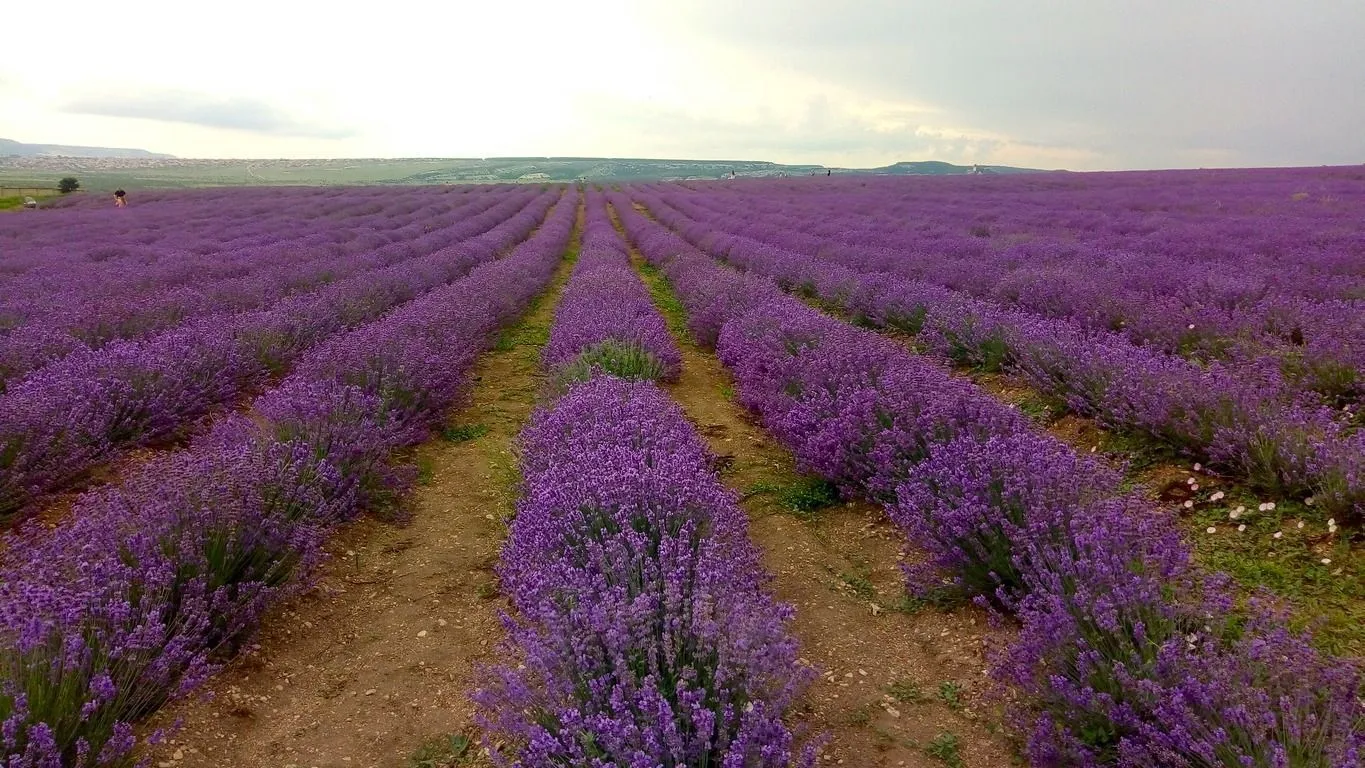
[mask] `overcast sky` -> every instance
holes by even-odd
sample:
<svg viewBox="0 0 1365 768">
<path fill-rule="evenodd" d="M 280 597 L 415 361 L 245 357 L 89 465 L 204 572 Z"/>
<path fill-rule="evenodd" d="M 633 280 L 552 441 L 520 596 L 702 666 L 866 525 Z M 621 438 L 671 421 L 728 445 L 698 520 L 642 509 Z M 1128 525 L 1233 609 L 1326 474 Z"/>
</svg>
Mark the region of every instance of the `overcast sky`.
<svg viewBox="0 0 1365 768">
<path fill-rule="evenodd" d="M 186 157 L 357 157 L 583 155 L 748 159 L 864 166 L 925 159 L 1081 169 L 1365 163 L 1365 0 L 847 0 L 545 0 L 321 2 L 243 0 L 215 4 L 162 0 L 71 0 L 49 3 L 14 0 L 4 11 L 0 104 L 0 137 L 21 141 L 145 148 Z"/>
</svg>

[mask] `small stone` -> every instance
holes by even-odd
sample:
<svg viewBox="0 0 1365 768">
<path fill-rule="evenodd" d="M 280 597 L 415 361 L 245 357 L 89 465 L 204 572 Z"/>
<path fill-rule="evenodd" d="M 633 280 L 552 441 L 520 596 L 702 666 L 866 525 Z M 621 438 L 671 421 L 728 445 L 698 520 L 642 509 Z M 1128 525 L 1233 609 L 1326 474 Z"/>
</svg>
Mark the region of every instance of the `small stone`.
<svg viewBox="0 0 1365 768">
<path fill-rule="evenodd" d="M 421 630 L 415 635 L 419 638 L 423 638 L 426 637 L 428 633 L 427 630 Z"/>
<path fill-rule="evenodd" d="M 373 695 L 378 692 L 377 691 L 376 689 L 367 689 L 364 693 L 365 696 L 369 696 Z"/>
</svg>

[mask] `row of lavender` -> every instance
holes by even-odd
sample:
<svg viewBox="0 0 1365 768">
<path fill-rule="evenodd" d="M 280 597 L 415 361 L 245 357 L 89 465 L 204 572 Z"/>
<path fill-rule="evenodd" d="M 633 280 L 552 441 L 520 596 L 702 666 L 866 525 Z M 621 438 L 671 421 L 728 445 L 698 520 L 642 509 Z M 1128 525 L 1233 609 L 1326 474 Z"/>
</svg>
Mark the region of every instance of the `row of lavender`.
<svg viewBox="0 0 1365 768">
<path fill-rule="evenodd" d="M 1323 656 L 1283 628 L 1283 615 L 1264 605 L 1247 624 L 1235 620 L 1223 581 L 1196 572 L 1169 519 L 1140 499 L 1121 493 L 1118 477 L 1051 438 L 1034 434 L 1022 416 L 879 335 L 835 321 L 786 296 L 771 281 L 720 267 L 679 237 L 631 210 L 628 197 L 612 198 L 631 238 L 649 260 L 662 268 L 688 309 L 690 324 L 700 341 L 716 341 L 718 354 L 735 375 L 739 397 L 798 458 L 800 465 L 837 483 L 843 492 L 880 500 L 915 545 L 928 551 L 930 564 L 909 571 L 913 589 L 939 588 L 946 579 L 1022 625 L 1018 638 L 995 656 L 993 676 L 1013 688 L 1012 719 L 1028 739 L 1028 755 L 1039 766 L 1356 766 L 1365 755 L 1365 720 L 1360 701 L 1365 679 L 1352 663 Z"/>
<path fill-rule="evenodd" d="M 399 478 L 386 464 L 390 451 L 421 439 L 466 389 L 471 364 L 499 327 L 520 313 L 547 284 L 568 243 L 577 206 L 565 196 L 534 235 L 504 258 L 477 266 L 464 278 L 311 351 L 284 382 L 255 400 L 251 415 L 228 416 L 186 451 L 155 460 L 120 487 L 82 496 L 69 520 L 50 532 L 31 529 L 10 536 L 0 579 L 0 762 L 10 768 L 39 768 L 128 764 L 135 744 L 132 722 L 197 685 L 250 633 L 268 606 L 298 586 L 321 556 L 321 543 L 336 524 L 392 493 Z"/>
<path fill-rule="evenodd" d="M 1365 395 L 1365 294 L 1351 299 L 1312 299 L 1292 294 L 1260 277 L 1248 275 L 1239 263 L 1212 263 L 1202 279 L 1189 274 L 1198 267 L 1168 265 L 1161 256 L 1129 251 L 1071 254 L 1055 243 L 1041 248 L 1033 239 L 982 255 L 975 252 L 954 256 L 931 252 L 912 232 L 898 232 L 879 218 L 828 239 L 815 233 L 856 217 L 847 200 L 829 199 L 819 218 L 810 213 L 812 202 L 799 198 L 800 208 L 753 217 L 753 210 L 767 201 L 759 194 L 753 206 L 744 198 L 745 217 L 734 216 L 736 201 L 715 191 L 681 196 L 675 186 L 664 197 L 685 212 L 730 232 L 741 232 L 785 248 L 860 271 L 879 271 L 960 291 L 999 306 L 1069 321 L 1088 329 L 1116 331 L 1135 343 L 1198 360 L 1220 360 L 1254 374 L 1263 368 L 1278 368 L 1294 388 L 1317 393 L 1336 405 L 1358 404 Z M 1309 247 L 1274 260 L 1275 274 L 1307 272 L 1321 250 Z M 997 277 L 986 287 L 953 279 L 959 273 Z M 1331 279 L 1340 284 L 1351 279 L 1332 272 Z"/>
<path fill-rule="evenodd" d="M 1357 256 L 1365 244 L 1360 214 L 1365 207 L 1358 169 L 1296 169 L 1218 174 L 1191 173 L 1090 175 L 1073 178 L 917 182 L 907 180 L 781 189 L 758 187 L 710 188 L 696 199 L 718 209 L 757 211 L 789 247 L 822 247 L 834 254 L 878 264 L 879 268 L 982 296 L 1123 330 L 1139 341 L 1195 352 L 1217 353 L 1225 336 L 1252 335 L 1271 342 L 1282 341 L 1298 322 L 1307 338 L 1331 334 L 1344 341 L 1343 330 L 1365 330 L 1331 313 L 1360 305 L 1341 300 L 1365 299 L 1365 272 Z"/>
<path fill-rule="evenodd" d="M 114 340 L 142 338 L 181 323 L 263 307 L 281 299 L 298 296 L 353 276 L 434 252 L 487 229 L 487 220 L 528 203 L 535 193 L 513 195 L 488 194 L 434 216 L 416 232 L 410 225 L 397 225 L 382 234 L 372 230 L 373 237 L 350 237 L 339 230 L 332 234 L 348 239 L 344 242 L 292 243 L 286 246 L 265 246 L 200 257 L 180 253 L 145 269 L 129 264 L 120 271 L 139 287 L 113 286 L 95 296 L 83 297 L 66 290 L 63 282 L 70 272 L 52 280 L 54 290 L 15 298 L 33 306 L 34 312 L 15 311 L 26 320 L 0 337 L 0 392 L 43 365 L 77 351 L 94 350 Z M 210 260 L 226 271 L 209 270 L 202 274 L 194 274 Z"/>
<path fill-rule="evenodd" d="M 929 249 L 917 232 L 898 231 L 879 216 L 858 224 L 849 199 L 822 199 L 820 217 L 811 212 L 816 202 L 801 198 L 756 220 L 752 210 L 771 202 L 762 194 L 744 202 L 745 217 L 734 216 L 737 202 L 715 189 L 699 195 L 679 195 L 680 186 L 661 189 L 670 205 L 719 227 L 860 271 L 880 271 L 937 285 L 1032 314 L 1068 319 L 1089 329 L 1117 331 L 1138 344 L 1200 360 L 1224 360 L 1252 371 L 1265 366 L 1278 367 L 1297 386 L 1339 402 L 1358 402 L 1365 393 L 1365 283 L 1359 289 L 1341 288 L 1363 272 L 1359 263 L 1339 263 L 1315 235 L 1289 253 L 1274 247 L 1274 259 L 1260 254 L 1244 254 L 1265 261 L 1264 274 L 1250 274 L 1240 262 L 1170 262 L 1171 255 L 1139 250 L 1138 236 L 1118 250 L 1070 252 L 1070 243 L 1041 243 L 1033 233 L 1023 243 L 944 254 Z M 1350 299 L 1301 297 L 1288 286 L 1274 284 L 1285 275 L 1312 273 L 1316 258 L 1325 258 L 1335 268 L 1324 272 L 1321 284 L 1334 286 Z M 919 222 L 919 211 L 907 206 L 903 215 Z M 1243 232 L 1238 242 L 1249 247 L 1250 233 Z M 961 221 L 972 220 L 968 210 L 960 210 Z M 957 279 L 968 273 L 978 282 Z"/>
<path fill-rule="evenodd" d="M 271 249 L 280 251 L 367 238 L 372 248 L 383 244 L 397 227 L 422 227 L 426 219 L 488 193 L 448 194 L 427 189 L 400 192 L 388 200 L 378 200 L 373 191 L 351 189 L 339 200 L 335 194 L 316 191 L 306 196 L 283 196 L 287 203 L 271 216 L 244 210 L 220 197 L 184 193 L 157 204 L 140 206 L 135 212 L 54 211 L 44 216 L 41 227 L 34 221 L 0 223 L 0 250 L 6 257 L 0 268 L 0 286 L 4 287 L 3 315 L 13 310 L 10 303 L 63 290 L 69 297 L 137 292 L 152 284 L 176 285 L 206 277 L 232 274 L 233 264 L 222 265 L 214 257 L 240 250 Z M 50 241 L 43 244 L 28 242 L 41 233 Z"/>
<path fill-rule="evenodd" d="M 154 260 L 120 263 L 115 274 L 91 274 L 87 261 L 69 256 L 58 270 L 7 286 L 0 304 L 0 323 L 9 328 L 0 338 L 0 391 L 41 365 L 78 350 L 96 348 L 114 339 L 132 339 L 210 314 L 249 310 L 369 270 L 445 247 L 469 235 L 468 220 L 514 197 L 526 199 L 535 193 L 515 192 L 456 198 L 463 203 L 437 211 L 420 211 L 395 217 L 387 210 L 362 223 L 282 242 L 192 252 L 164 253 Z M 77 252 L 92 245 L 73 239 L 68 247 Z"/>
<path fill-rule="evenodd" d="M 559 307 L 544 354 L 545 365 L 561 379 L 584 378 L 595 368 L 624 378 L 674 380 L 679 372 L 680 354 L 642 282 L 630 267 L 628 251 L 608 217 L 605 200 L 601 192 L 592 189 L 586 193 L 585 219 L 579 256 Z"/>
<path fill-rule="evenodd" d="M 460 276 L 526 237 L 542 219 L 557 195 L 547 191 L 529 201 L 515 196 L 461 223 L 465 240 L 432 253 L 352 276 L 317 292 L 286 299 L 269 308 L 223 318 L 209 317 L 140 341 L 115 342 L 95 351 L 73 354 L 34 373 L 0 398 L 0 518 L 14 514 L 40 495 L 64 486 L 84 471 L 126 447 L 168 436 L 191 420 L 289 370 L 298 357 L 329 336 L 380 316 L 390 309 Z"/>
<path fill-rule="evenodd" d="M 517 663 L 489 671 L 487 684 L 476 693 L 488 745 L 503 764 L 519 766 L 749 766 L 771 768 L 813 764 L 814 745 L 801 746 L 783 718 L 813 675 L 798 663 L 795 641 L 783 629 L 791 609 L 774 603 L 764 590 L 764 574 L 741 510 L 713 473 L 705 447 L 679 409 L 651 380 L 677 373 L 677 352 L 638 277 L 626 265 L 627 253 L 609 221 L 601 195 L 590 192 L 582 254 L 563 296 L 545 356 L 547 369 L 558 373 L 582 359 L 586 374 L 565 384 L 557 401 L 537 412 L 519 440 L 524 490 L 498 572 L 517 614 L 508 620 L 509 648 Z M 606 341 L 626 345 L 656 360 L 652 368 L 604 364 L 598 351 Z M 621 290 L 619 305 L 604 300 Z"/>
<path fill-rule="evenodd" d="M 139 205 L 125 210 L 112 210 L 106 198 L 84 201 L 64 200 L 59 210 L 46 211 L 40 220 L 0 219 L 0 244 L 9 258 L 0 267 L 0 283 L 33 270 L 54 273 L 70 267 L 73 257 L 94 262 L 96 268 L 107 260 L 154 258 L 163 253 L 196 252 L 283 243 L 354 224 L 381 213 L 396 216 L 413 213 L 432 204 L 435 198 L 468 194 L 483 195 L 494 187 L 454 187 L 435 192 L 430 188 L 270 188 L 149 191 L 139 196 Z M 71 242 L 89 243 L 89 248 L 71 249 Z"/>
<path fill-rule="evenodd" d="M 1248 478 L 1257 488 L 1312 498 L 1325 516 L 1358 517 L 1365 513 L 1365 435 L 1330 407 L 1299 396 L 1284 385 L 1277 369 L 1252 370 L 1218 364 L 1201 365 L 1134 344 L 1116 333 L 1079 327 L 1065 319 L 1046 319 L 954 293 L 946 289 L 884 273 L 866 273 L 734 234 L 722 234 L 651 195 L 637 194 L 657 217 L 712 254 L 792 288 L 807 290 L 873 324 L 913 332 L 924 346 L 957 362 L 991 369 L 1008 368 L 1075 412 L 1096 418 L 1108 427 L 1140 432 L 1199 460 Z"/>
</svg>

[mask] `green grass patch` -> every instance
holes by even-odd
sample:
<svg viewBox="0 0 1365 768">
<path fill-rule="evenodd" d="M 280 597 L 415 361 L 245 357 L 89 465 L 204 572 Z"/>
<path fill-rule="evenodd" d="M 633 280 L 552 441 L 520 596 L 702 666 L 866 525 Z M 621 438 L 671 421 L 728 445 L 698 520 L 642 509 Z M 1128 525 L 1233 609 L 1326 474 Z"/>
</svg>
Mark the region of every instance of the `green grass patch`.
<svg viewBox="0 0 1365 768">
<path fill-rule="evenodd" d="M 1181 523 L 1185 534 L 1194 547 L 1196 561 L 1207 570 L 1227 573 L 1242 590 L 1245 599 L 1262 587 L 1283 598 L 1291 608 L 1295 628 L 1312 628 L 1316 645 L 1329 653 L 1360 657 L 1365 653 L 1365 543 L 1351 541 L 1352 530 L 1340 526 L 1331 534 L 1321 512 L 1295 501 L 1276 501 L 1276 510 L 1260 511 L 1258 498 L 1233 492 L 1216 504 L 1198 504 Z M 1239 506 L 1245 509 L 1234 519 L 1230 516 Z"/>
<path fill-rule="evenodd" d="M 792 512 L 803 517 L 811 517 L 821 510 L 834 505 L 839 501 L 838 491 L 833 484 L 823 479 L 811 477 L 804 477 L 782 488 L 779 497 L 782 505 Z"/>
<path fill-rule="evenodd" d="M 925 748 L 926 754 L 942 762 L 951 768 L 964 768 L 964 764 L 960 755 L 960 743 L 958 737 L 951 732 L 944 732 L 937 735 Z"/>
<path fill-rule="evenodd" d="M 415 464 L 416 468 L 416 482 L 421 485 L 429 485 L 434 478 L 435 472 L 435 462 L 429 457 L 423 456 L 419 456 L 416 460 Z"/>
<path fill-rule="evenodd" d="M 741 496 L 741 501 L 759 495 L 773 493 L 781 490 L 782 486 L 776 483 L 765 481 L 761 481 L 752 484 L 745 488 Z"/>
<path fill-rule="evenodd" d="M 1067 413 L 1066 408 L 1062 405 L 1058 404 L 1055 400 L 1037 392 L 1031 392 L 1025 397 L 1016 403 L 1018 410 L 1036 423 L 1045 426 L 1055 422 Z"/>
<path fill-rule="evenodd" d="M 409 768 L 451 768 L 465 764 L 475 753 L 473 740 L 464 734 L 451 734 L 427 740 L 413 753 L 408 762 Z"/>
<path fill-rule="evenodd" d="M 889 684 L 886 689 L 887 693 L 899 702 L 909 704 L 920 704 L 928 701 L 929 697 L 919 686 L 907 680 L 897 680 Z"/>
<path fill-rule="evenodd" d="M 656 307 L 662 315 L 671 333 L 678 339 L 686 343 L 694 343 L 687 326 L 687 315 L 683 304 L 672 289 L 664 275 L 655 267 L 642 260 L 638 266 Z"/>
<path fill-rule="evenodd" d="M 745 489 L 742 495 L 742 500 L 761 495 L 775 495 L 782 508 L 804 519 L 811 519 L 821 510 L 838 503 L 839 499 L 837 489 L 831 484 L 819 478 L 800 476 L 788 482 L 762 481 L 754 483 Z"/>
<path fill-rule="evenodd" d="M 858 727 L 863 727 L 869 725 L 873 719 L 872 705 L 868 704 L 863 704 L 850 712 L 843 718 L 847 725 Z"/>
<path fill-rule="evenodd" d="M 937 698 L 952 709 L 959 709 L 963 707 L 962 696 L 962 687 L 957 683 L 950 681 L 944 681 L 940 685 L 936 693 Z"/>
<path fill-rule="evenodd" d="M 876 601 L 878 597 L 878 593 L 875 587 L 865 574 L 845 571 L 838 575 L 839 580 L 858 597 L 865 600 Z"/>
<path fill-rule="evenodd" d="M 471 424 L 447 426 L 441 429 L 440 436 L 447 441 L 455 443 L 467 442 L 478 438 L 488 433 L 489 426 L 481 424 Z"/>
<path fill-rule="evenodd" d="M 666 372 L 662 363 L 655 356 L 636 344 L 613 340 L 607 340 L 584 350 L 570 362 L 557 368 L 552 379 L 552 391 L 563 392 L 571 383 L 589 380 L 597 371 L 629 380 L 661 380 Z"/>
</svg>

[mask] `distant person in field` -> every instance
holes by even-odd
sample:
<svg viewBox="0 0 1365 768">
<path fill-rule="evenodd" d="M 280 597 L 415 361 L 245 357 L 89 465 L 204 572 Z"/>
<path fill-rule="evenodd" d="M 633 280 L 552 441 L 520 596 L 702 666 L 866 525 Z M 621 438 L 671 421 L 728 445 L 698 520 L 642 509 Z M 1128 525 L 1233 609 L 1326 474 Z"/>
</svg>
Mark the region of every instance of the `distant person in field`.
<svg viewBox="0 0 1365 768">
<path fill-rule="evenodd" d="M 117 189 L 114 194 L 116 207 L 126 207 L 126 192 L 122 189 Z"/>
<path fill-rule="evenodd" d="M 832 174 L 832 169 L 827 169 L 827 177 L 831 176 Z"/>
</svg>

